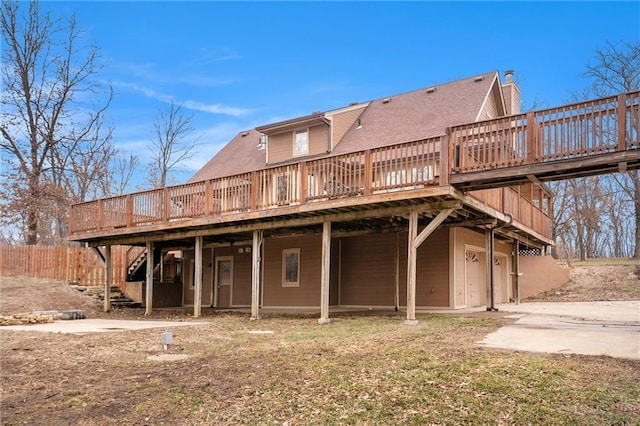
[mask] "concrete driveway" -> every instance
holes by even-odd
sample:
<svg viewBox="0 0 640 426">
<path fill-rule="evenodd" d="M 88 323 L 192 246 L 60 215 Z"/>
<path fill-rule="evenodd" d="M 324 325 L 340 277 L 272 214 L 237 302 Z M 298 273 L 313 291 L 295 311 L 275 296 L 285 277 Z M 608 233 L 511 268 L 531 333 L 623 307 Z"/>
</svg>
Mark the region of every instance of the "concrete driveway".
<svg viewBox="0 0 640 426">
<path fill-rule="evenodd" d="M 640 359 L 640 301 L 614 301 L 610 302 L 562 302 L 511 304 L 498 305 L 499 311 L 509 313 L 508 318 L 513 318 L 514 322 L 488 335 L 477 344 L 482 346 L 514 350 L 536 352 L 599 355 L 631 359 Z"/>
</svg>

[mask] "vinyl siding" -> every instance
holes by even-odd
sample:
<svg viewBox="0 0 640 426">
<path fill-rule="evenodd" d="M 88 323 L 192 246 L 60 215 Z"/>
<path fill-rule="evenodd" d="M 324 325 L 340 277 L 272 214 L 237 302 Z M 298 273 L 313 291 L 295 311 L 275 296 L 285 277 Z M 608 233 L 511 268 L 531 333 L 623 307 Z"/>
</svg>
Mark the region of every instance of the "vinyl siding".
<svg viewBox="0 0 640 426">
<path fill-rule="evenodd" d="M 332 149 L 337 144 L 338 144 L 343 137 L 359 116 L 360 116 L 366 105 L 364 105 L 360 108 L 336 114 L 332 117 Z"/>
<path fill-rule="evenodd" d="M 269 163 L 276 163 L 289 160 L 296 158 L 293 154 L 294 132 L 290 131 L 282 133 L 270 135 L 268 143 L 268 159 Z M 327 152 L 329 137 L 329 126 L 324 124 L 315 126 L 308 127 L 309 133 L 309 150 L 308 155 L 315 155 Z"/>
<path fill-rule="evenodd" d="M 224 247 L 215 249 L 215 257 L 226 256 L 233 256 L 233 275 L 232 298 L 231 302 L 232 306 L 247 306 L 251 304 L 251 284 L 252 254 L 244 252 L 245 249 L 251 246 L 243 246 Z M 239 253 L 239 248 L 243 249 L 243 253 Z"/>
<path fill-rule="evenodd" d="M 203 273 L 202 296 L 201 304 L 204 306 L 211 306 L 213 302 L 212 294 L 213 288 L 213 279 L 214 269 L 212 261 L 212 248 L 205 248 L 203 251 Z M 183 291 L 183 305 L 193 305 L 195 291 L 190 287 L 193 279 L 192 260 L 194 260 L 195 250 L 184 250 L 183 267 L 184 280 Z"/>
<path fill-rule="evenodd" d="M 450 307 L 450 266 L 449 259 L 450 253 L 449 228 L 440 228 L 430 235 L 418 249 L 417 254 L 416 289 L 416 307 Z M 407 266 L 408 248 L 408 232 L 401 232 L 400 237 L 399 265 L 400 269 L 399 306 L 406 307 Z"/>
<path fill-rule="evenodd" d="M 297 237 L 266 239 L 264 243 L 264 258 L 263 265 L 264 269 L 263 302 L 264 307 L 275 306 L 320 306 L 320 277 L 322 241 L 319 235 L 306 235 Z M 299 287 L 282 287 L 282 250 L 287 249 L 293 249 L 300 248 L 300 283 Z"/>
<path fill-rule="evenodd" d="M 385 233 L 346 238 L 342 238 L 341 281 L 341 293 L 340 301 L 341 305 L 384 306 L 395 306 L 395 261 L 396 237 L 395 233 Z"/>
</svg>

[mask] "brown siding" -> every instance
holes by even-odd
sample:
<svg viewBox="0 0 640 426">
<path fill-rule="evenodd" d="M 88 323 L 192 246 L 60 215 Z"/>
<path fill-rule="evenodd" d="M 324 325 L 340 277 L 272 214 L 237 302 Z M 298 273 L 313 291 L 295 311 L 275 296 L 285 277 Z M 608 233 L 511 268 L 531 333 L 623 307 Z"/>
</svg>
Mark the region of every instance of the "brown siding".
<svg viewBox="0 0 640 426">
<path fill-rule="evenodd" d="M 339 301 L 339 272 L 340 272 L 339 268 L 341 244 L 339 240 L 333 239 L 331 246 L 331 260 L 330 283 L 330 305 L 333 306 L 338 305 Z"/>
<path fill-rule="evenodd" d="M 396 235 L 392 233 L 384 233 L 346 238 L 342 238 L 341 283 L 341 296 L 340 301 L 341 305 L 386 306 L 395 306 L 395 257 Z"/>
<path fill-rule="evenodd" d="M 450 269 L 449 258 L 450 254 L 449 245 L 449 228 L 442 228 L 434 231 L 417 250 L 416 307 L 449 307 L 450 283 Z M 399 296 L 399 305 L 405 307 L 406 303 L 408 236 L 407 232 L 401 232 L 399 242 L 399 273 L 400 277 Z"/>
<path fill-rule="evenodd" d="M 202 306 L 211 306 L 213 302 L 212 294 L 213 288 L 213 282 L 214 266 L 212 262 L 212 248 L 205 248 L 203 251 L 203 274 L 202 297 Z M 192 262 L 195 253 L 194 250 L 185 250 L 183 254 L 183 274 L 184 278 L 183 283 L 183 305 L 193 305 L 195 292 L 191 285 L 193 281 L 192 275 L 193 271 Z"/>
<path fill-rule="evenodd" d="M 240 246 L 215 248 L 215 257 L 226 256 L 233 256 L 233 292 L 231 302 L 232 306 L 249 306 L 251 303 L 251 285 L 252 253 L 244 251 L 251 246 L 245 245 Z M 238 253 L 241 248 L 244 253 Z"/>
<path fill-rule="evenodd" d="M 332 117 L 332 148 L 335 147 L 360 115 L 364 109 L 365 105 L 360 108 L 336 114 Z"/>
<path fill-rule="evenodd" d="M 416 306 L 441 307 L 449 307 L 449 259 L 450 255 L 449 246 L 449 228 L 440 228 L 427 238 L 423 244 L 418 248 L 417 261 Z"/>
<path fill-rule="evenodd" d="M 267 239 L 264 242 L 264 260 L 263 264 L 264 270 L 263 303 L 264 307 L 273 306 L 320 306 L 321 237 L 314 235 L 296 237 Z M 282 250 L 287 249 L 300 248 L 300 287 L 282 287 Z"/>
<path fill-rule="evenodd" d="M 286 132 L 269 136 L 268 149 L 268 159 L 269 163 L 276 163 L 293 159 L 293 149 L 294 131 Z M 327 152 L 329 140 L 329 127 L 323 124 L 322 125 L 314 126 L 308 128 L 309 132 L 309 150 L 308 155 L 313 155 Z"/>
</svg>

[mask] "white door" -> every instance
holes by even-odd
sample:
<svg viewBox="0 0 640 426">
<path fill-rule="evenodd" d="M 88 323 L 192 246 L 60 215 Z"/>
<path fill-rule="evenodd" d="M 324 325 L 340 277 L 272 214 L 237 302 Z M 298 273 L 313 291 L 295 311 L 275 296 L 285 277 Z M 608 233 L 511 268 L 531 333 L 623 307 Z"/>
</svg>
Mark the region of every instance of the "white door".
<svg viewBox="0 0 640 426">
<path fill-rule="evenodd" d="M 469 307 L 486 305 L 485 269 L 481 258 L 483 258 L 483 253 L 468 248 L 465 252 L 465 277 L 467 293 L 467 298 L 466 305 Z"/>
</svg>

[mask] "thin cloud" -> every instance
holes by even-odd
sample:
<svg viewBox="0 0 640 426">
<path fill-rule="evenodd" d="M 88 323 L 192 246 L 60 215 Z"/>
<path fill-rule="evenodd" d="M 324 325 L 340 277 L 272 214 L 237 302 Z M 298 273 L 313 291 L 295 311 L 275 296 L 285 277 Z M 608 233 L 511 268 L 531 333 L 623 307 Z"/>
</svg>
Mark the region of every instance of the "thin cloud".
<svg viewBox="0 0 640 426">
<path fill-rule="evenodd" d="M 196 101 L 192 101 L 186 100 L 188 101 L 176 102 L 189 109 L 201 111 L 216 114 L 220 114 L 238 117 L 246 116 L 252 112 L 252 110 L 246 108 L 234 107 L 217 104 L 207 104 Z"/>
<path fill-rule="evenodd" d="M 115 81 L 114 80 L 113 85 L 119 87 L 125 88 L 151 98 L 167 103 L 173 102 L 188 109 L 206 112 L 214 114 L 229 115 L 227 116 L 240 117 L 245 116 L 254 111 L 252 109 L 216 104 L 208 104 L 192 100 L 180 100 L 166 94 L 158 92 L 147 87 L 134 83 Z"/>
</svg>

